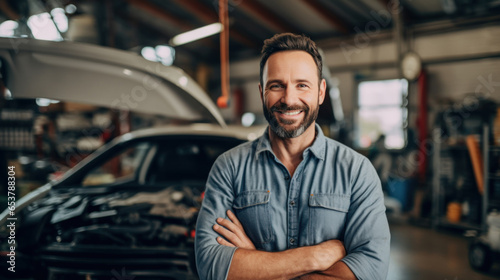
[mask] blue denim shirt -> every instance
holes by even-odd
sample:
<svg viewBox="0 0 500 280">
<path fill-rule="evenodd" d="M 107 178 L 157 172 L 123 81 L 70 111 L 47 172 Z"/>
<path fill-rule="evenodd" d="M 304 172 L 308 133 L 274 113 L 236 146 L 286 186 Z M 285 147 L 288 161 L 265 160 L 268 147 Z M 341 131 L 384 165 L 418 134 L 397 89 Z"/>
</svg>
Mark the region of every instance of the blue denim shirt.
<svg viewBox="0 0 500 280">
<path fill-rule="evenodd" d="M 216 241 L 217 234 L 212 228 L 218 217 L 226 217 L 225 211 L 229 209 L 234 212 L 244 227 L 245 231 L 257 249 L 271 252 L 317 244 L 327 240 L 338 239 L 343 241 L 348 255 L 341 260 L 353 271 L 357 278 L 365 280 L 386 279 L 389 261 L 390 234 L 386 216 L 381 185 L 375 170 L 367 159 L 346 146 L 324 136 L 320 128 L 316 125 L 317 136 L 312 145 L 303 152 L 303 158 L 292 178 L 286 168 L 272 152 L 268 132 L 254 141 L 245 143 L 221 155 L 214 164 L 209 176 L 204 200 L 198 218 L 195 245 L 197 268 L 201 279 L 226 279 L 232 257 L 236 248 L 219 245 Z"/>
</svg>

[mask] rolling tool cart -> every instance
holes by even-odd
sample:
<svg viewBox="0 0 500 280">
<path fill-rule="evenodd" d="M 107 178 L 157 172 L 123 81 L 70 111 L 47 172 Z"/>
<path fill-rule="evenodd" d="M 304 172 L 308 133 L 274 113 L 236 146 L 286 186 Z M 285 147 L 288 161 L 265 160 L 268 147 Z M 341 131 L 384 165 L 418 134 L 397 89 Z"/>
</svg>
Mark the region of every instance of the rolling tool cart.
<svg viewBox="0 0 500 280">
<path fill-rule="evenodd" d="M 491 267 L 493 263 L 493 260 L 500 260 L 500 212 L 494 211 L 489 214 L 487 219 L 488 229 L 486 233 L 473 240 L 469 247 L 469 262 L 472 268 L 482 271 L 488 271 Z"/>
</svg>

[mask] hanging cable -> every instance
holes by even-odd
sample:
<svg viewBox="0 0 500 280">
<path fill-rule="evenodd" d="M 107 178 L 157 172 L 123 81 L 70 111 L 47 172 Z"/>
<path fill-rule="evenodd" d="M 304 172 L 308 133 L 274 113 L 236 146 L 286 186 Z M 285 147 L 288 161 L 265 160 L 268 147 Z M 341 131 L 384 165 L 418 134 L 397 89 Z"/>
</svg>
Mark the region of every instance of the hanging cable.
<svg viewBox="0 0 500 280">
<path fill-rule="evenodd" d="M 228 12 L 228 0 L 219 0 L 219 18 L 222 25 L 223 29 L 220 35 L 220 51 L 221 85 L 221 95 L 217 101 L 217 105 L 221 108 L 227 108 L 229 101 L 229 35 Z"/>
</svg>

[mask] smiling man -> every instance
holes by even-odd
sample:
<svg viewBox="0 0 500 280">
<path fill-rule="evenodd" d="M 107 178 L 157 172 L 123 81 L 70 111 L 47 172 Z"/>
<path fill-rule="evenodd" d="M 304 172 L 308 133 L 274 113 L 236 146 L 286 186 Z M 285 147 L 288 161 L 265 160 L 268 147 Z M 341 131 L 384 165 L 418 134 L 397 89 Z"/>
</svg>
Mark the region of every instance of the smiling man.
<svg viewBox="0 0 500 280">
<path fill-rule="evenodd" d="M 322 59 L 314 42 L 304 36 L 287 33 L 276 35 L 264 42 L 260 67 L 260 90 L 264 114 L 269 124 L 267 132 L 255 141 L 246 143 L 227 152 L 218 158 L 211 170 L 202 207 L 199 213 L 195 246 L 198 271 L 201 279 L 385 279 L 388 271 L 390 236 L 380 182 L 374 169 L 367 159 L 345 146 L 324 136 L 319 126 L 315 123 L 320 106 L 325 99 L 326 83 L 321 77 Z"/>
</svg>

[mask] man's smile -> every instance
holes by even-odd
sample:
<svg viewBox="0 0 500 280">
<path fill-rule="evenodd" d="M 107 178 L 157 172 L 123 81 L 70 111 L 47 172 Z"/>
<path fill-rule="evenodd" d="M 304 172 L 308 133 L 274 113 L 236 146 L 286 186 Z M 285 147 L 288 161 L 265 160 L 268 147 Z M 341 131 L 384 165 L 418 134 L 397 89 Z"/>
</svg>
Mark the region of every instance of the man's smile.
<svg viewBox="0 0 500 280">
<path fill-rule="evenodd" d="M 304 115 L 304 110 L 302 109 L 286 109 L 282 110 L 278 109 L 274 109 L 276 110 L 273 110 L 275 114 L 275 118 L 279 120 L 282 125 L 288 125 L 293 124 L 302 119 Z"/>
<path fill-rule="evenodd" d="M 297 119 L 304 114 L 301 114 L 305 111 L 301 110 L 275 110 L 276 114 L 277 112 L 277 117 L 278 117 L 282 119 Z"/>
<path fill-rule="evenodd" d="M 283 111 L 277 111 L 280 112 L 282 114 L 289 116 L 294 116 L 299 114 L 303 111 L 301 110 L 296 110 L 292 111 L 287 111 L 281 112 Z"/>
</svg>

